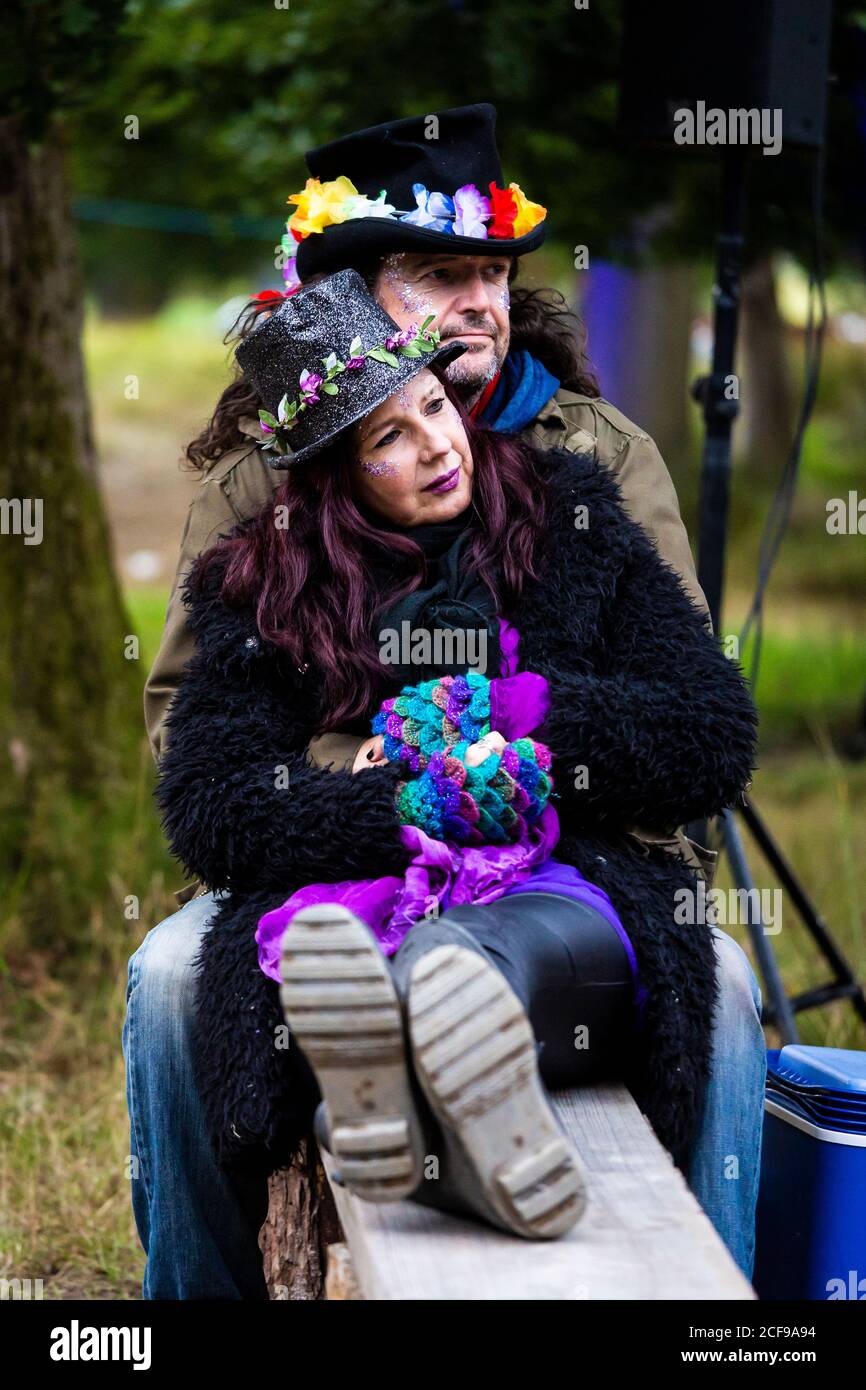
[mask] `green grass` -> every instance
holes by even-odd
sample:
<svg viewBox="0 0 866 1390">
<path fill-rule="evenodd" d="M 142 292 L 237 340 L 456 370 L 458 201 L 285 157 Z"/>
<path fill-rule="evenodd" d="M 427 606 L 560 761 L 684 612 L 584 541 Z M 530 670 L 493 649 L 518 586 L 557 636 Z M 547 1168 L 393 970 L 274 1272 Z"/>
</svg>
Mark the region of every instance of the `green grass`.
<svg viewBox="0 0 866 1390">
<path fill-rule="evenodd" d="M 128 590 L 125 597 L 128 612 L 132 622 L 133 630 L 140 640 L 140 658 L 143 670 L 149 669 L 157 652 L 164 625 L 166 609 L 168 601 L 168 590 L 162 587 L 139 586 Z"/>
<path fill-rule="evenodd" d="M 87 948 L 68 960 L 54 952 L 32 950 L 12 919 L 5 927 L 0 977 L 0 1277 L 43 1279 L 45 1298 L 139 1298 L 143 1261 L 132 1221 L 128 1174 L 129 1146 L 120 1037 L 124 1011 L 127 960 L 150 927 L 176 908 L 171 891 L 183 880 L 163 846 L 151 798 L 149 769 L 135 804 L 118 806 L 115 823 L 99 828 L 117 856 L 107 863 L 102 893 L 95 894 L 87 926 Z"/>
<path fill-rule="evenodd" d="M 862 853 L 866 837 L 866 763 L 842 763 L 832 751 L 822 731 L 811 753 L 764 756 L 751 792 L 756 806 L 859 979 L 866 980 L 866 857 Z M 789 995 L 829 982 L 830 970 L 820 962 L 813 942 L 797 916 L 789 899 L 783 894 L 781 931 L 769 939 Z M 804 1044 L 866 1049 L 866 1028 L 847 1003 L 838 1003 L 797 1015 L 797 1024 Z M 781 887 L 741 827 L 756 887 L 771 889 Z M 746 927 L 725 927 L 752 956 Z M 723 864 L 717 883 L 722 888 L 732 886 L 727 864 Z M 780 1044 L 772 1030 L 768 1031 L 768 1047 Z"/>
<path fill-rule="evenodd" d="M 149 751 L 143 743 L 140 782 L 118 801 L 112 817 L 96 828 L 108 848 L 103 890 L 95 894 L 89 921 L 86 951 L 69 960 L 33 951 L 11 915 L 4 928 L 0 975 L 0 1277 L 42 1279 L 46 1299 L 139 1299 L 144 1261 L 135 1230 L 130 1201 L 128 1128 L 120 1038 L 124 1014 L 127 961 L 149 928 L 177 907 L 172 892 L 184 881 L 162 841 L 152 796 L 153 772 Z M 147 671 L 162 632 L 167 591 L 140 587 L 125 595 L 134 629 L 141 641 L 141 671 Z M 66 834 L 88 833 L 76 807 L 57 807 L 58 824 Z"/>
<path fill-rule="evenodd" d="M 801 741 L 821 723 L 841 734 L 851 727 L 866 693 L 866 653 L 863 640 L 851 632 L 823 632 L 815 630 L 796 635 L 779 635 L 769 631 L 762 641 L 760 663 L 754 692 L 761 719 L 762 738 L 765 746 L 781 741 Z M 743 668 L 749 670 L 748 655 Z"/>
<path fill-rule="evenodd" d="M 88 313 L 85 326 L 85 348 L 89 381 L 92 385 L 95 411 L 103 431 L 127 420 L 140 430 L 150 422 L 156 428 L 163 428 L 168 420 L 197 413 L 204 415 L 231 374 L 231 350 L 220 341 L 222 334 L 212 321 L 215 304 L 185 299 L 170 304 L 160 313 L 148 319 L 104 319 Z M 127 380 L 133 373 L 137 381 Z"/>
</svg>

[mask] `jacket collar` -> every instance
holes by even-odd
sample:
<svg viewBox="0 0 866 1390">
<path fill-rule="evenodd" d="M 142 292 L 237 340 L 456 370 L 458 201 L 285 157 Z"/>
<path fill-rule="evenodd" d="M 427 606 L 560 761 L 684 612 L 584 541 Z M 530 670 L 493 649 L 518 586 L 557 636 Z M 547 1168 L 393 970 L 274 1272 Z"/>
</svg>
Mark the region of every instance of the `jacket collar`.
<svg viewBox="0 0 866 1390">
<path fill-rule="evenodd" d="M 266 433 L 262 428 L 258 418 L 251 416 L 244 416 L 238 422 L 238 429 L 241 434 L 253 440 L 257 443 L 263 442 L 266 438 Z"/>
</svg>

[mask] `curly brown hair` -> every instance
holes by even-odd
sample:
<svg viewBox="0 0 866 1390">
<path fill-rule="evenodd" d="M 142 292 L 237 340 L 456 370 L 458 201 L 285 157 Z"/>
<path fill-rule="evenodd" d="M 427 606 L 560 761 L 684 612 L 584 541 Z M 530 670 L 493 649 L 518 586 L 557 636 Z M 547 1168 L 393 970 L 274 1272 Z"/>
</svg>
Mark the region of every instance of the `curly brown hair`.
<svg viewBox="0 0 866 1390">
<path fill-rule="evenodd" d="M 511 289 L 510 319 L 512 348 L 527 350 L 557 378 L 565 389 L 593 397 L 600 395 L 598 383 L 585 350 L 586 332 L 582 322 L 558 290 L 514 285 L 520 262 L 514 257 L 509 274 Z M 245 416 L 256 418 L 262 402 L 237 366 L 235 379 L 224 389 L 206 426 L 186 447 L 185 457 L 191 469 L 204 473 L 227 453 L 246 443 L 238 424 Z M 273 312 L 273 301 L 251 301 L 246 305 L 224 338 L 227 346 L 241 341 L 253 331 L 261 315 Z M 371 291 L 375 286 L 382 260 L 378 257 L 351 266 L 361 274 Z M 304 283 L 313 283 L 323 276 L 317 276 Z"/>
</svg>

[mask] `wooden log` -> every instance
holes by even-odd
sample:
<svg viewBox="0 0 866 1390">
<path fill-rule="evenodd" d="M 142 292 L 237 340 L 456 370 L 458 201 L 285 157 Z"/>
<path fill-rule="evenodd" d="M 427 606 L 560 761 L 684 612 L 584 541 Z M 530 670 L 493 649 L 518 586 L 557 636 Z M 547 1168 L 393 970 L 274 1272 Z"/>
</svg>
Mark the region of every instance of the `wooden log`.
<svg viewBox="0 0 866 1390">
<path fill-rule="evenodd" d="M 343 1241 L 328 1246 L 327 1254 L 328 1258 L 326 1280 L 326 1298 L 330 1301 L 354 1301 L 363 1300 L 352 1258 L 348 1247 Z"/>
<path fill-rule="evenodd" d="M 272 1300 L 318 1300 L 326 1297 L 327 1248 L 343 1240 L 342 1230 L 329 1183 L 323 1169 L 315 1140 L 311 1134 L 302 1145 L 293 1165 L 274 1174 L 269 1181 L 269 1213 L 259 1237 L 267 1286 Z"/>
</svg>

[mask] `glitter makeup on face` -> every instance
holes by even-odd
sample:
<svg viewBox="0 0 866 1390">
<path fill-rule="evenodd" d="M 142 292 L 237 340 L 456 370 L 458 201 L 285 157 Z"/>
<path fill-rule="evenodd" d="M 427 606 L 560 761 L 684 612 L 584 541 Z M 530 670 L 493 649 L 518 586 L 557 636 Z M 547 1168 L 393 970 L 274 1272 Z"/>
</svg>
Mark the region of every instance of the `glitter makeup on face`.
<svg viewBox="0 0 866 1390">
<path fill-rule="evenodd" d="M 393 476 L 399 472 L 399 465 L 389 460 L 384 460 L 372 462 L 361 460 L 359 463 L 360 469 L 372 477 L 385 476 Z"/>
<path fill-rule="evenodd" d="M 507 286 L 500 291 L 498 298 L 499 307 L 504 310 L 510 309 L 510 292 Z"/>
<path fill-rule="evenodd" d="M 405 253 L 393 253 L 384 258 L 382 265 L 383 276 L 390 290 L 399 301 L 405 313 L 412 315 L 433 313 L 431 301 L 421 294 L 405 279 L 404 264 Z"/>
</svg>

